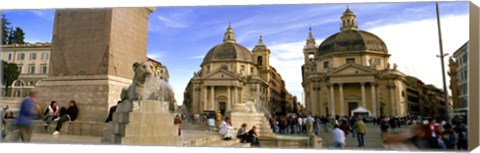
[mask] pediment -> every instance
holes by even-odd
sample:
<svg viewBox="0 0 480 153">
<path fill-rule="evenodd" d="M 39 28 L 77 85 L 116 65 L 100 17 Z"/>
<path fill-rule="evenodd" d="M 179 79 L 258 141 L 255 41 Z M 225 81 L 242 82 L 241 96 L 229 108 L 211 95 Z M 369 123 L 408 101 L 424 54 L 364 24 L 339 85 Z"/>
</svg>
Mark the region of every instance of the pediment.
<svg viewBox="0 0 480 153">
<path fill-rule="evenodd" d="M 238 79 L 238 76 L 231 72 L 223 69 L 218 69 L 213 72 L 205 76 L 204 79 Z"/>
<path fill-rule="evenodd" d="M 375 71 L 372 69 L 356 64 L 346 64 L 328 73 L 327 75 L 362 75 L 375 74 Z"/>
</svg>

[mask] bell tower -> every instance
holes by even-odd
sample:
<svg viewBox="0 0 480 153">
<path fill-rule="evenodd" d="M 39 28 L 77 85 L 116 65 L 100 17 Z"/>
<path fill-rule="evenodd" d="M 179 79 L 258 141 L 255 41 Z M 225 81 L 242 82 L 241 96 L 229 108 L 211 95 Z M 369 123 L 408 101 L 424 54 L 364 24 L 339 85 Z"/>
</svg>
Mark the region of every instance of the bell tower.
<svg viewBox="0 0 480 153">
<path fill-rule="evenodd" d="M 347 8 L 345 12 L 344 11 L 342 18 L 341 16 L 342 24 L 341 31 L 352 30 L 357 30 L 358 28 L 355 20 L 356 18 L 355 14 L 350 10 L 348 6 L 347 7 Z"/>
<path fill-rule="evenodd" d="M 305 45 L 303 50 L 304 54 L 304 63 L 307 64 L 314 62 L 315 56 L 316 58 L 316 53 L 317 49 L 315 39 L 313 36 L 312 29 L 313 28 L 309 27 L 309 32 L 308 36 L 306 40 L 306 45 Z"/>
<path fill-rule="evenodd" d="M 268 70 L 270 69 L 269 58 L 271 53 L 269 47 L 268 49 L 264 43 L 263 44 L 263 39 L 262 35 L 260 35 L 259 40 L 256 46 L 254 47 L 253 51 L 254 61 L 257 66 L 259 69 L 260 70 Z"/>
</svg>

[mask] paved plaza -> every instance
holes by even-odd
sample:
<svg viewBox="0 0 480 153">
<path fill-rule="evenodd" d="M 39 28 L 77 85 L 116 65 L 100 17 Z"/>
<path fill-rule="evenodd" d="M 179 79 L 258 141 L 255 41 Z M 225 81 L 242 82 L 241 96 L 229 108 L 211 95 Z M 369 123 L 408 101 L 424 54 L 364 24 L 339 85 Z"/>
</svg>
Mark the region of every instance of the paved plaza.
<svg viewBox="0 0 480 153">
<path fill-rule="evenodd" d="M 353 138 L 351 132 L 347 137 L 347 144 L 345 148 L 350 149 L 377 149 L 381 148 L 382 141 L 380 127 L 371 123 L 367 123 L 367 134 L 364 136 L 365 146 L 361 148 L 358 147 L 357 137 Z M 322 138 L 323 142 L 323 148 L 328 149 L 334 149 L 333 142 L 332 128 L 330 128 L 328 132 L 325 132 L 322 128 L 321 130 L 320 137 Z M 401 128 L 397 128 L 392 132 L 396 132 L 407 131 L 410 129 L 408 127 L 402 126 Z"/>
</svg>

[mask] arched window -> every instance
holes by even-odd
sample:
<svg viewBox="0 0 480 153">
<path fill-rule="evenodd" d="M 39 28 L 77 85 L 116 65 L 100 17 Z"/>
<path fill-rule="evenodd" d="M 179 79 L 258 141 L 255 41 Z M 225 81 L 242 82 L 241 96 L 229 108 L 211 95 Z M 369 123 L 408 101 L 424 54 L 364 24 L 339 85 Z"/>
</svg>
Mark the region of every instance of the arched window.
<svg viewBox="0 0 480 153">
<path fill-rule="evenodd" d="M 264 65 L 262 64 L 263 62 L 263 57 L 262 56 L 258 56 L 257 58 L 257 62 L 259 63 L 256 63 L 260 66 Z"/>
<path fill-rule="evenodd" d="M 24 82 L 20 80 L 18 80 L 14 83 L 14 87 L 20 87 L 24 86 Z"/>
</svg>

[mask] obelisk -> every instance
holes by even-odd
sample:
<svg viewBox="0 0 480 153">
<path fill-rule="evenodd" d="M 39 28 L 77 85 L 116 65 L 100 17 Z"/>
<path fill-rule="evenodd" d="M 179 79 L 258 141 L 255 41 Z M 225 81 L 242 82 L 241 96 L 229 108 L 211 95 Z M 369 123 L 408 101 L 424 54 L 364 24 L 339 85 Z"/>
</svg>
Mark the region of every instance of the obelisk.
<svg viewBox="0 0 480 153">
<path fill-rule="evenodd" d="M 69 123 L 68 129 L 66 134 L 103 136 L 104 121 L 107 115 L 109 107 L 115 105 L 119 99 L 122 87 L 130 85 L 133 74 L 132 64 L 136 62 L 146 61 L 148 18 L 149 14 L 156 10 L 153 8 L 109 8 L 107 9 L 79 9 L 57 10 L 55 14 L 54 27 L 52 41 L 51 56 L 48 77 L 39 84 L 34 90 L 39 91 L 41 96 L 40 105 L 47 106 L 51 100 L 57 101 L 60 106 L 68 107 L 68 101 L 75 100 L 79 109 L 78 117 L 76 121 Z"/>
</svg>

